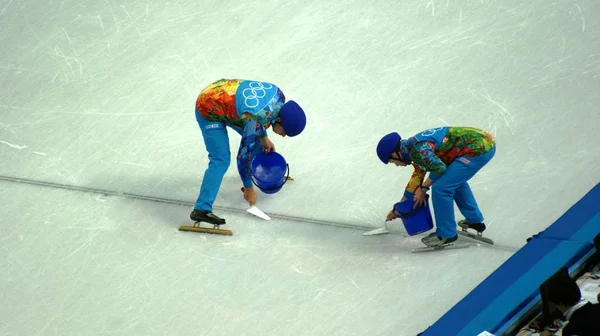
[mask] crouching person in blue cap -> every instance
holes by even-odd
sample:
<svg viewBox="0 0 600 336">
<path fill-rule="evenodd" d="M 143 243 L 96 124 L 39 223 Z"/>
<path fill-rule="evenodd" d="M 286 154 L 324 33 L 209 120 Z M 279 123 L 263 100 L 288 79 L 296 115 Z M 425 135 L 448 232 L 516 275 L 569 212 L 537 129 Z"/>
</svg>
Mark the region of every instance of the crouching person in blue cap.
<svg viewBox="0 0 600 336">
<path fill-rule="evenodd" d="M 236 79 L 221 79 L 202 90 L 196 101 L 195 115 L 202 133 L 209 160 L 202 182 L 200 192 L 190 218 L 197 222 L 206 222 L 217 225 L 225 225 L 225 220 L 212 213 L 213 206 L 225 173 L 229 167 L 231 158 L 228 134 L 226 129 L 227 125 L 242 136 L 237 156 L 237 166 L 244 188 L 244 198 L 250 205 L 254 205 L 257 197 L 250 174 L 250 163 L 252 158 L 261 151 L 270 152 L 276 149 L 267 134 L 267 128 L 272 127 L 273 132 L 281 136 L 296 136 L 302 132 L 306 124 L 306 117 L 302 108 L 292 100 L 286 102 L 283 92 L 273 83 Z"/>
<path fill-rule="evenodd" d="M 397 166 L 414 165 L 414 171 L 405 190 L 403 200 L 410 197 L 414 199 L 415 206 L 421 206 L 425 204 L 428 190 L 432 187 L 432 199 L 437 231 L 423 238 L 421 242 L 430 247 L 441 246 L 457 240 L 457 232 L 454 211 L 454 201 L 465 218 L 457 224 L 466 229 L 473 229 L 480 233 L 485 230 L 484 219 L 467 181 L 492 159 L 496 151 L 495 140 L 489 132 L 481 129 L 469 127 L 440 127 L 427 130 L 407 139 L 402 139 L 398 133 L 391 133 L 384 136 L 377 145 L 377 155 L 384 164 L 393 163 Z M 393 210 L 387 216 L 387 220 L 394 220 L 396 216 Z M 425 174 L 429 172 L 429 177 L 425 181 Z"/>
</svg>

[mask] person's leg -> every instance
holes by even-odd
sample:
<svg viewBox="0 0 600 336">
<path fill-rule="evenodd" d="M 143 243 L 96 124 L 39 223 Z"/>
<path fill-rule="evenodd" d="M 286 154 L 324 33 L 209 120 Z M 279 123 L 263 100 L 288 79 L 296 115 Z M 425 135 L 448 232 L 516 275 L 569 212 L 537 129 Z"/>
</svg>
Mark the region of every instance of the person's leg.
<svg viewBox="0 0 600 336">
<path fill-rule="evenodd" d="M 455 190 L 454 199 L 460 212 L 464 216 L 467 223 L 481 223 L 484 219 L 468 183 L 466 182 Z"/>
<path fill-rule="evenodd" d="M 213 122 L 205 119 L 196 111 L 197 120 L 202 133 L 206 149 L 208 153 L 209 163 L 203 177 L 202 183 L 199 195 L 194 207 L 195 210 L 212 211 L 212 207 L 217 195 L 224 176 L 230 164 L 231 158 L 228 135 L 224 122 Z"/>
<path fill-rule="evenodd" d="M 467 182 L 466 181 L 463 185 L 456 189 L 454 199 L 462 215 L 464 216 L 467 223 L 483 223 L 484 219 L 473 194 Z M 487 164 L 492 159 L 495 154 L 495 147 L 487 153 L 480 156 L 469 158 L 471 164 L 476 171 L 477 172 Z"/>
<path fill-rule="evenodd" d="M 437 229 L 436 234 L 442 238 L 448 238 L 456 236 L 456 225 L 454 213 L 454 201 L 465 209 L 465 205 L 470 206 L 474 211 L 468 215 L 476 217 L 478 212 L 483 220 L 474 198 L 467 183 L 494 155 L 495 148 L 483 155 L 475 157 L 459 157 L 450 165 L 446 171 L 432 186 L 432 198 Z"/>
</svg>

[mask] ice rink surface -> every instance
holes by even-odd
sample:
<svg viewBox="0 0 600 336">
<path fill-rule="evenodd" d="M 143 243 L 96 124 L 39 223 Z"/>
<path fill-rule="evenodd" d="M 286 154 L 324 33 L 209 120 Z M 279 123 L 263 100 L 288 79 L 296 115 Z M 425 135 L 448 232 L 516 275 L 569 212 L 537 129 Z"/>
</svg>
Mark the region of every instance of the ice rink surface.
<svg viewBox="0 0 600 336">
<path fill-rule="evenodd" d="M 49 2 L 0 0 L 0 297 L 1 335 L 414 335 L 429 326 L 523 245 L 526 238 L 549 226 L 600 180 L 599 112 L 600 98 L 600 3 L 593 1 L 372 1 L 259 1 L 61 1 Z M 178 226 L 187 223 L 208 160 L 193 112 L 196 96 L 203 87 L 220 78 L 254 79 L 274 83 L 306 110 L 309 125 L 299 137 L 282 138 L 270 133 L 278 151 L 287 158 L 294 181 L 272 196 L 259 193 L 258 206 L 274 218 L 269 223 L 246 214 L 234 160 L 224 180 L 214 211 L 227 219 L 231 237 L 177 231 Z M 381 165 L 374 152 L 379 138 L 394 130 L 406 138 L 424 129 L 443 125 L 472 126 L 489 129 L 497 139 L 497 155 L 470 183 L 489 225 L 486 234 L 500 245 L 412 255 L 421 237 L 403 237 L 401 223 L 393 222 L 391 235 L 364 238 L 362 232 L 381 225 L 391 206 L 399 200 L 412 169 Z M 117 193 L 173 200 L 175 204 L 121 196 Z M 233 156 L 241 138 L 230 130 Z"/>
</svg>

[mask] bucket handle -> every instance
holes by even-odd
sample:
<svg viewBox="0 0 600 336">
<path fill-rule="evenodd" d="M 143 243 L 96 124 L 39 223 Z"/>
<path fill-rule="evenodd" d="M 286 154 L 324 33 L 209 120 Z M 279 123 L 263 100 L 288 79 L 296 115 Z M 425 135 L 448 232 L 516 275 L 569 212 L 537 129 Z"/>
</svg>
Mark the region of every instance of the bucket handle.
<svg viewBox="0 0 600 336">
<path fill-rule="evenodd" d="M 249 168 L 249 174 L 254 185 L 261 190 L 273 190 L 277 189 L 282 188 L 285 183 L 289 180 L 290 171 L 289 166 L 290 165 L 286 163 L 287 176 L 285 176 L 284 181 L 281 185 L 275 187 L 269 188 L 260 188 L 256 182 L 254 180 L 253 175 L 251 170 Z"/>
<path fill-rule="evenodd" d="M 429 195 L 426 194 L 426 200 L 425 205 L 415 208 L 411 211 L 407 213 L 401 213 L 395 210 L 395 208 L 393 208 L 393 213 L 398 215 L 397 217 L 403 219 L 401 218 L 406 218 L 411 216 L 413 215 L 428 205 Z"/>
</svg>

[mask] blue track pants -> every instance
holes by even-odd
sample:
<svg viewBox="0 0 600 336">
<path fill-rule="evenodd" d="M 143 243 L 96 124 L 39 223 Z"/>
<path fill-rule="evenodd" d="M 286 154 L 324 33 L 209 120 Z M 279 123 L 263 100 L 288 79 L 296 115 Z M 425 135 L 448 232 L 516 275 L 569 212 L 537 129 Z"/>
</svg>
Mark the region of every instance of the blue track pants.
<svg viewBox="0 0 600 336">
<path fill-rule="evenodd" d="M 482 155 L 474 157 L 457 157 L 448 167 L 445 173 L 432 184 L 432 199 L 437 229 L 436 233 L 439 237 L 446 238 L 454 237 L 456 234 L 456 224 L 454 212 L 454 201 L 467 222 L 472 223 L 483 222 L 484 219 L 471 190 L 467 182 L 471 178 L 484 166 L 492 159 L 496 150 L 495 145 L 490 151 Z"/>
<path fill-rule="evenodd" d="M 194 209 L 201 210 L 212 211 L 213 205 L 221 185 L 224 176 L 231 162 L 231 157 L 229 140 L 225 122 L 219 122 L 209 121 L 203 118 L 196 109 L 195 115 L 203 136 L 205 147 L 208 153 L 209 164 L 204 174 L 199 195 L 194 207 Z M 234 128 L 240 134 L 242 133 Z"/>
</svg>

